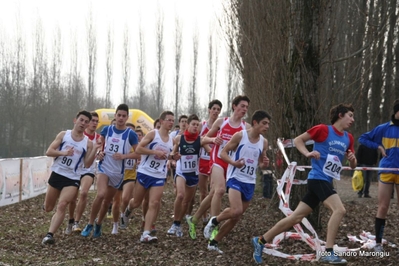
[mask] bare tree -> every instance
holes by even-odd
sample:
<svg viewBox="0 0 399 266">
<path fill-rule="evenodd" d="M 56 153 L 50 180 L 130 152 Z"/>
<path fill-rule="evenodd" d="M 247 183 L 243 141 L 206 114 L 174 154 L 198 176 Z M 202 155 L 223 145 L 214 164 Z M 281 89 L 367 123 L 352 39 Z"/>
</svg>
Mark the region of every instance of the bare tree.
<svg viewBox="0 0 399 266">
<path fill-rule="evenodd" d="M 93 20 L 93 16 L 92 11 L 90 8 L 87 24 L 87 37 L 88 59 L 88 109 L 92 111 L 94 107 L 93 103 L 95 88 L 95 76 L 96 72 L 97 54 L 97 39 L 96 32 L 95 23 Z"/>
<path fill-rule="evenodd" d="M 216 89 L 217 85 L 217 81 L 218 65 L 219 61 L 218 54 L 218 46 L 215 46 L 214 40 L 214 36 L 213 31 L 211 26 L 210 33 L 208 40 L 208 75 L 209 89 L 208 100 L 210 101 L 215 98 Z"/>
<path fill-rule="evenodd" d="M 129 30 L 126 24 L 125 28 L 123 38 L 124 39 L 122 53 L 122 90 L 123 94 L 122 97 L 123 97 L 122 101 L 125 103 L 129 102 L 128 101 L 128 94 L 130 75 L 130 49 Z"/>
<path fill-rule="evenodd" d="M 145 94 L 145 70 L 146 72 L 145 65 L 145 51 L 144 34 L 141 23 L 140 21 L 139 28 L 139 32 L 138 59 L 138 72 L 139 70 L 138 77 L 138 91 L 139 105 L 139 109 L 143 110 L 144 106 L 143 102 Z"/>
<path fill-rule="evenodd" d="M 36 117 L 40 117 L 46 110 L 46 91 L 45 87 L 48 79 L 47 68 L 47 62 L 44 31 L 42 26 L 42 22 L 39 17 L 37 20 L 32 38 L 33 42 L 32 60 L 33 72 L 32 81 L 29 87 L 29 90 L 27 94 L 29 104 L 28 108 L 26 125 L 30 128 L 30 133 L 37 137 L 32 140 L 32 148 L 36 154 L 45 149 L 43 141 L 43 129 L 46 125 L 44 119 L 37 121 Z"/>
<path fill-rule="evenodd" d="M 105 103 L 105 107 L 111 107 L 111 92 L 113 76 L 113 64 L 114 44 L 113 37 L 114 39 L 113 32 L 111 26 L 109 26 L 107 34 L 107 38 L 106 59 L 106 90 Z M 124 69 L 123 66 L 124 58 L 122 58 L 122 69 Z"/>
<path fill-rule="evenodd" d="M 49 116 L 44 116 L 45 126 L 46 130 L 43 130 L 42 135 L 42 148 L 43 146 L 42 154 L 45 154 L 45 149 L 49 146 L 50 142 L 55 135 L 62 129 L 57 121 L 59 121 L 64 115 L 65 110 L 69 108 L 65 104 L 65 95 L 62 90 L 61 83 L 62 85 L 61 77 L 62 61 L 63 63 L 62 56 L 63 56 L 61 28 L 58 25 L 54 33 L 53 40 L 51 49 L 50 60 L 48 70 L 48 78 L 46 81 L 46 101 L 45 112 L 53 115 Z"/>
<path fill-rule="evenodd" d="M 381 110 L 380 108 L 382 99 L 382 95 L 381 95 L 383 83 L 382 70 L 382 65 L 384 49 L 383 50 L 384 40 L 384 36 L 380 35 L 378 41 L 374 42 L 372 53 L 372 60 L 374 60 L 373 67 L 371 73 L 371 97 L 372 101 L 370 103 L 370 125 L 378 125 L 381 121 Z M 382 25 L 384 22 L 381 20 L 386 19 L 386 2 L 383 0 L 381 5 L 376 5 L 375 1 L 370 1 L 370 8 L 376 8 L 373 17 L 372 21 L 372 25 Z M 375 28 L 373 34 L 374 34 L 373 38 L 377 38 L 378 32 L 378 28 Z"/>
<path fill-rule="evenodd" d="M 175 36 L 174 40 L 175 56 L 175 93 L 174 91 L 175 99 L 175 107 L 174 112 L 176 116 L 178 115 L 180 103 L 179 100 L 181 89 L 181 72 L 182 50 L 182 26 L 180 20 L 176 17 L 175 24 Z"/>
<path fill-rule="evenodd" d="M 388 33 L 386 39 L 386 57 L 384 69 L 385 69 L 385 85 L 384 96 L 383 100 L 384 104 L 382 110 L 382 121 L 385 121 L 389 119 L 392 112 L 392 108 L 394 100 L 396 99 L 395 94 L 394 83 L 394 52 L 395 32 L 395 28 L 397 21 L 398 17 L 396 13 L 397 1 L 395 0 L 391 0 L 388 9 Z M 397 67 L 395 71 L 398 71 Z"/>
<path fill-rule="evenodd" d="M 164 74 L 164 20 L 162 12 L 158 9 L 158 18 L 156 24 L 156 61 L 156 86 L 154 92 L 154 98 L 156 102 L 156 112 L 159 114 L 163 108 L 163 99 L 164 93 L 163 95 L 164 88 L 163 90 Z"/>
<path fill-rule="evenodd" d="M 23 133 L 24 122 L 21 118 L 25 116 L 28 107 L 27 96 L 27 86 L 28 72 L 26 67 L 27 63 L 27 59 L 26 42 L 24 38 L 23 26 L 20 19 L 22 17 L 18 16 L 17 19 L 17 26 L 15 39 L 12 42 L 11 49 L 5 52 L 6 60 L 3 59 L 5 70 L 3 73 L 2 96 L 2 113 L 6 118 L 5 122 L 1 127 L 4 133 L 2 141 L 4 141 L 2 150 L 5 156 L 11 158 L 23 153 L 24 140 Z"/>
<path fill-rule="evenodd" d="M 193 34 L 193 57 L 192 70 L 191 87 L 191 91 L 189 95 L 189 109 L 191 114 L 194 114 L 198 112 L 197 99 L 198 98 L 197 91 L 197 84 L 198 64 L 198 56 L 199 36 L 198 29 L 196 29 Z"/>
<path fill-rule="evenodd" d="M 237 75 L 235 65 L 230 61 L 232 60 L 230 56 L 229 58 L 228 56 L 227 61 L 227 105 L 225 106 L 228 106 L 230 102 L 235 96 L 238 92 L 237 83 Z"/>
</svg>

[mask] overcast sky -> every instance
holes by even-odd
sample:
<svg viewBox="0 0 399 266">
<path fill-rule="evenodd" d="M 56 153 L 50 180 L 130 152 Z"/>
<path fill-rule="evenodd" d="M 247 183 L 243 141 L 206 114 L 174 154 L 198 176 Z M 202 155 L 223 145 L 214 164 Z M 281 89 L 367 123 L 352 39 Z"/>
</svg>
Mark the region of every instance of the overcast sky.
<svg viewBox="0 0 399 266">
<path fill-rule="evenodd" d="M 6 35 L 1 38 L 11 39 L 16 33 L 15 26 L 20 24 L 27 39 L 29 47 L 34 31 L 34 27 L 39 18 L 43 23 L 47 42 L 51 48 L 51 41 L 54 37 L 54 31 L 59 26 L 61 30 L 64 55 L 63 67 L 68 70 L 69 49 L 73 33 L 78 36 L 78 44 L 81 48 L 79 65 L 82 74 L 87 73 L 86 53 L 86 26 L 91 9 L 96 26 L 98 47 L 96 81 L 96 93 L 105 96 L 105 67 L 106 35 L 110 25 L 114 32 L 114 66 L 112 98 L 114 105 L 120 104 L 121 99 L 120 86 L 121 76 L 120 72 L 122 49 L 123 30 L 126 24 L 130 29 L 131 46 L 131 65 L 132 69 L 130 87 L 134 89 L 137 82 L 137 73 L 135 66 L 137 55 L 138 33 L 139 25 L 142 24 L 145 34 L 146 41 L 147 69 L 147 86 L 155 77 L 155 71 L 152 67 L 155 62 L 155 25 L 160 11 L 164 15 L 165 45 L 165 88 L 173 87 L 174 81 L 174 53 L 173 49 L 175 17 L 181 18 L 183 26 L 183 37 L 184 41 L 183 54 L 183 61 L 185 72 L 183 76 L 184 88 L 187 89 L 191 76 L 192 52 L 192 40 L 193 32 L 198 31 L 199 41 L 199 57 L 198 88 L 203 92 L 208 86 L 207 70 L 208 66 L 208 42 L 210 31 L 214 34 L 220 60 L 218 78 L 219 89 L 216 97 L 224 101 L 226 84 L 224 72 L 225 67 L 226 49 L 218 20 L 222 16 L 222 0 L 116 0 L 112 1 L 98 0 L 93 1 L 81 0 L 60 1 L 56 0 L 27 0 L 23 1 L 5 0 L 0 0 L 0 32 Z M 207 105 L 207 94 L 203 93 L 200 100 Z"/>
</svg>

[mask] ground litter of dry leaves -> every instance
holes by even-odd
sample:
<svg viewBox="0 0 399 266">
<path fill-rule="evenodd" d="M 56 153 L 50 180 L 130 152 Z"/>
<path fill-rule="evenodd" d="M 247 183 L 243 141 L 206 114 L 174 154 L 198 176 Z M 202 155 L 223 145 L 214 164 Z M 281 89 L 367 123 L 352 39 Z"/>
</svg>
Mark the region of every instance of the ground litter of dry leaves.
<svg viewBox="0 0 399 266">
<path fill-rule="evenodd" d="M 130 224 L 128 230 L 120 231 L 118 235 L 111 235 L 111 219 L 105 221 L 103 227 L 103 236 L 97 239 L 80 237 L 80 235 L 67 235 L 63 234 L 67 220 L 55 235 L 56 243 L 51 246 L 42 246 L 41 241 L 48 229 L 52 213 L 45 213 L 40 209 L 43 203 L 44 195 L 12 205 L 0 207 L 0 265 L 254 265 L 252 257 L 253 248 L 250 241 L 252 236 L 262 234 L 283 217 L 280 211 L 270 206 L 270 200 L 263 199 L 259 185 L 249 208 L 234 230 L 218 245 L 225 253 L 221 255 L 207 250 L 207 243 L 203 237 L 201 227 L 197 231 L 197 240 L 190 240 L 187 231 L 187 225 L 183 222 L 184 235 L 181 239 L 174 236 L 168 236 L 166 232 L 172 223 L 173 205 L 174 197 L 172 184 L 167 184 L 162 201 L 162 208 L 156 225 L 157 229 L 158 243 L 154 244 L 139 244 L 141 221 L 141 210 L 134 210 L 134 218 Z M 341 181 L 337 182 L 337 190 L 346 208 L 347 212 L 341 224 L 336 243 L 340 246 L 355 248 L 360 247 L 361 243 L 353 243 L 348 240 L 347 234 L 358 235 L 364 230 L 374 234 L 374 219 L 377 208 L 377 183 L 372 183 L 371 192 L 372 198 L 358 198 L 356 193 L 352 190 L 349 177 L 343 177 Z M 349 265 L 397 265 L 399 261 L 399 252 L 397 247 L 385 247 L 390 256 L 384 257 L 361 256 L 346 257 Z M 384 236 L 389 242 L 399 244 L 399 235 L 397 229 L 399 219 L 397 202 L 396 198 L 392 200 Z M 293 254 L 315 253 L 305 243 L 300 241 L 289 240 L 282 242 L 282 252 Z M 318 262 L 295 261 L 271 256 L 263 254 L 264 265 L 318 265 Z M 322 208 L 322 222 L 323 228 L 317 230 L 320 239 L 325 240 L 326 226 L 329 215 L 328 209 Z M 82 219 L 83 224 L 89 218 L 90 202 Z M 91 201 L 94 196 L 94 191 L 90 196 Z M 223 202 L 226 207 L 227 197 Z M 197 202 L 194 209 L 198 206 Z"/>
</svg>

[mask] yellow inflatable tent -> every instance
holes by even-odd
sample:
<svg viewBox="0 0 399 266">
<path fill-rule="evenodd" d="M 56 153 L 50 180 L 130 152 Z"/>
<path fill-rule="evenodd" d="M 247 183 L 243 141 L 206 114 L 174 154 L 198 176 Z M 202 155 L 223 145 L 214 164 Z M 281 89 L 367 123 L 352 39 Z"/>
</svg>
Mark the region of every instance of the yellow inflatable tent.
<svg viewBox="0 0 399 266">
<path fill-rule="evenodd" d="M 140 110 L 136 109 L 129 109 L 129 117 L 127 121 L 135 125 L 136 127 L 140 126 L 144 133 L 145 134 L 146 134 L 153 129 L 153 126 L 154 120 L 150 117 L 144 112 Z M 116 109 L 99 109 L 95 110 L 97 112 L 99 116 L 99 123 L 97 129 L 97 130 L 101 130 L 104 126 L 110 125 L 111 122 L 114 117 Z"/>
</svg>

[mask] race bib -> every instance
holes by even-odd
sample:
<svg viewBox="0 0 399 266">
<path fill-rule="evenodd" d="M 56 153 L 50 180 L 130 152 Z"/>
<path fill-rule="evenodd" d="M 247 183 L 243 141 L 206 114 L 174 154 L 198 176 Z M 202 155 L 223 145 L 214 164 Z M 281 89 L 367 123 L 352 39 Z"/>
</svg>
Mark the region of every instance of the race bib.
<svg viewBox="0 0 399 266">
<path fill-rule="evenodd" d="M 181 169 L 183 173 L 186 173 L 195 172 L 197 169 L 198 156 L 196 155 L 185 155 L 181 157 L 180 161 L 181 165 Z"/>
<path fill-rule="evenodd" d="M 326 161 L 323 167 L 323 173 L 337 180 L 340 180 L 340 173 L 342 169 L 342 166 L 341 161 L 338 156 L 334 155 L 328 154 Z"/>
<path fill-rule="evenodd" d="M 228 141 L 224 140 L 223 139 L 223 143 L 219 146 L 219 149 L 217 155 L 220 159 L 221 158 L 220 153 L 221 155 L 221 152 L 226 145 L 227 145 Z M 228 152 L 228 156 L 231 157 L 234 155 L 234 151 L 232 150 Z"/>
<path fill-rule="evenodd" d="M 126 159 L 125 162 L 125 169 L 134 169 L 135 165 L 135 161 L 137 160 L 133 159 Z"/>
</svg>

